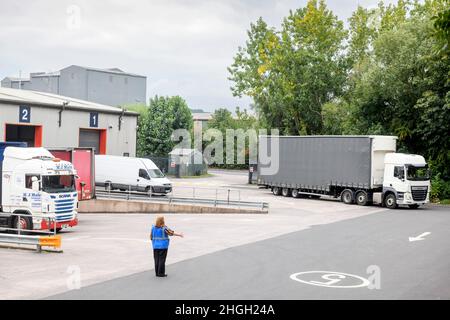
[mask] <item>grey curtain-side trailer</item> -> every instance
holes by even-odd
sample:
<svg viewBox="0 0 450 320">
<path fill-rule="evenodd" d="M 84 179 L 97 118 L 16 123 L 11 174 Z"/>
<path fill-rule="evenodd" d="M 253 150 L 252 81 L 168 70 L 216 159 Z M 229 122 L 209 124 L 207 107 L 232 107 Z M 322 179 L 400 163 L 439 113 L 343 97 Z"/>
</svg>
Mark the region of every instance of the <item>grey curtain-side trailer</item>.
<svg viewBox="0 0 450 320">
<path fill-rule="evenodd" d="M 271 188 L 273 194 L 278 195 L 298 197 L 305 195 L 313 197 L 328 196 L 339 198 L 346 204 L 355 203 L 362 205 L 366 205 L 376 201 L 393 209 L 398 204 L 404 204 L 415 207 L 428 202 L 428 194 L 423 195 L 424 187 L 429 192 L 429 177 L 425 175 L 420 179 L 406 178 L 405 172 L 409 173 L 408 168 L 427 168 L 423 156 L 400 154 L 395 153 L 397 137 L 393 136 L 260 136 L 258 152 L 258 184 Z M 270 163 L 262 163 L 266 159 L 271 159 Z M 410 193 L 412 199 L 407 199 Z"/>
</svg>

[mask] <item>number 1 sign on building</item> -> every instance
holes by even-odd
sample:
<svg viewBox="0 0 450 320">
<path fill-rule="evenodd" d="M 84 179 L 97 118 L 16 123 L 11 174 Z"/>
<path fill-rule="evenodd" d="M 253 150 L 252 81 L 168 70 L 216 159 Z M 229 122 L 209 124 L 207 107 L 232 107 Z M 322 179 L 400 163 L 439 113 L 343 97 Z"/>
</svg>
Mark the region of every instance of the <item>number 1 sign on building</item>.
<svg viewBox="0 0 450 320">
<path fill-rule="evenodd" d="M 90 127 L 98 127 L 98 112 L 91 112 L 90 115 Z"/>
</svg>

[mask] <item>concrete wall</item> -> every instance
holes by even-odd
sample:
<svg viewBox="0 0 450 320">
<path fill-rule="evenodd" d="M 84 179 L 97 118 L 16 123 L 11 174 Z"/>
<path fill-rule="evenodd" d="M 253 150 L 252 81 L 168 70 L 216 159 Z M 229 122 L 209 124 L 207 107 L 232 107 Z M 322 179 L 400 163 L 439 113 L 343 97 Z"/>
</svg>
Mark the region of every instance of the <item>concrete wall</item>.
<svg viewBox="0 0 450 320">
<path fill-rule="evenodd" d="M 208 206 L 185 204 L 173 204 L 153 202 L 107 199 L 92 199 L 94 200 L 82 201 L 79 204 L 79 213 L 248 213 L 263 214 L 267 213 L 267 210 L 264 211 L 256 209 L 250 209 L 228 208 Z"/>
<path fill-rule="evenodd" d="M 31 106 L 31 121 L 30 125 L 43 125 L 43 138 L 42 142 L 44 147 L 79 147 L 79 128 L 89 128 L 90 111 L 65 110 L 62 114 L 62 126 L 58 127 L 58 108 Z M 133 116 L 124 116 L 122 126 L 120 132 L 118 129 L 119 114 L 109 114 L 99 112 L 99 125 L 97 129 L 106 129 L 107 134 L 106 141 L 106 153 L 112 155 L 123 155 L 123 153 L 129 153 L 131 157 L 135 155 L 136 147 L 136 137 L 137 117 Z M 5 124 L 19 124 L 19 105 L 9 104 L 0 102 L 0 141 L 4 141 L 5 137 Z"/>
</svg>

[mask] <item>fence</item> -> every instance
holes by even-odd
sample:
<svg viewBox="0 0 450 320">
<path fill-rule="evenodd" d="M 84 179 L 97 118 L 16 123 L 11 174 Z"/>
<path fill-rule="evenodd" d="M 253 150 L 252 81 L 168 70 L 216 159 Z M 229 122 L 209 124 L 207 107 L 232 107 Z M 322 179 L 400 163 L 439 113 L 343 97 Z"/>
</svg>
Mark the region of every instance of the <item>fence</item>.
<svg viewBox="0 0 450 320">
<path fill-rule="evenodd" d="M 157 156 L 149 155 L 151 156 L 146 156 L 143 158 L 147 158 L 153 161 L 158 168 L 164 173 L 167 174 L 169 170 L 169 157 Z"/>
<path fill-rule="evenodd" d="M 56 228 L 53 228 L 53 230 L 37 230 L 23 229 L 21 221 L 23 219 L 27 219 L 31 220 L 31 226 L 32 224 L 32 218 L 39 218 L 44 219 L 48 221 L 48 226 L 56 226 L 56 220 L 54 217 L 50 217 L 41 215 L 34 215 L 14 213 L 15 214 L 8 214 L 8 216 L 13 216 L 19 218 L 19 222 L 16 224 L 17 228 L 1 227 L 0 228 L 2 231 L 6 231 L 11 233 L 0 233 L 0 243 L 18 244 L 31 245 L 36 245 L 36 252 L 41 252 L 43 246 L 47 246 L 51 247 L 60 248 L 61 246 L 61 236 L 56 235 Z M 34 233 L 40 235 L 29 235 Z"/>
<path fill-rule="evenodd" d="M 268 210 L 269 206 L 267 202 L 252 201 L 248 201 L 246 196 L 240 189 L 222 188 L 190 187 L 186 186 L 178 186 L 173 189 L 173 191 L 165 196 L 160 196 L 150 195 L 146 193 L 133 191 L 130 185 L 128 191 L 114 191 L 102 189 L 96 189 L 97 198 L 123 199 L 128 200 L 135 200 L 161 202 L 176 203 L 185 203 L 210 205 L 215 207 L 219 206 L 245 208 L 255 208 L 263 211 Z"/>
</svg>

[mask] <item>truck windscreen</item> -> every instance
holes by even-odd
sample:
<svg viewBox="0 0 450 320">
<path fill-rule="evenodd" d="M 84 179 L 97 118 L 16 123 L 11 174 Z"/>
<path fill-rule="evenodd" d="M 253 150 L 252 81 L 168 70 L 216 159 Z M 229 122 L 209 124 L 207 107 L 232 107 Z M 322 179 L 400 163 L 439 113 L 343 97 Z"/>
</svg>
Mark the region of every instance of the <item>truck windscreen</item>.
<svg viewBox="0 0 450 320">
<path fill-rule="evenodd" d="M 49 175 L 47 176 L 42 176 L 42 191 L 50 193 L 58 193 L 71 192 L 75 191 L 75 182 L 74 175 Z"/>
<path fill-rule="evenodd" d="M 430 179 L 430 177 L 429 170 L 427 166 L 414 166 L 411 165 L 407 166 L 407 179 L 413 181 L 425 181 Z"/>
</svg>

